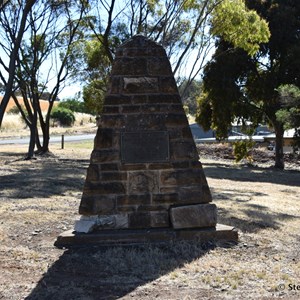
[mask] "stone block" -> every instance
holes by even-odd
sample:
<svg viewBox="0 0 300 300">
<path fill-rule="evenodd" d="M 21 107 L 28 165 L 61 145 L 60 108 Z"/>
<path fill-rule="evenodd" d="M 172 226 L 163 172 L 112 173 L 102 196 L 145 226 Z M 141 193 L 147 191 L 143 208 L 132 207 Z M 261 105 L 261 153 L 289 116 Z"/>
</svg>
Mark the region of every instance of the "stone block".
<svg viewBox="0 0 300 300">
<path fill-rule="evenodd" d="M 130 115 L 127 115 L 125 126 L 128 132 L 129 131 L 135 131 L 139 130 L 142 131 L 151 130 L 155 130 L 162 131 L 166 129 L 166 127 L 164 123 L 165 118 L 165 114 L 134 114 Z"/>
<path fill-rule="evenodd" d="M 93 208 L 92 213 L 96 215 L 112 214 L 115 212 L 116 208 L 116 201 L 115 196 L 95 196 L 93 199 Z"/>
<path fill-rule="evenodd" d="M 172 70 L 169 61 L 164 57 L 153 57 L 150 59 L 148 59 L 148 74 L 154 76 L 163 76 L 167 75 L 172 74 Z"/>
<path fill-rule="evenodd" d="M 99 179 L 99 165 L 95 164 L 90 164 L 87 170 L 87 175 L 86 180 L 89 181 L 98 181 Z"/>
<path fill-rule="evenodd" d="M 98 128 L 97 134 L 95 138 L 95 149 L 111 148 L 114 146 L 113 143 L 113 130 L 109 128 Z"/>
<path fill-rule="evenodd" d="M 94 195 L 93 196 L 109 194 L 124 194 L 126 191 L 124 184 L 120 182 L 96 182 L 98 183 L 90 182 L 86 182 L 84 189 L 84 194 L 88 196 Z"/>
<path fill-rule="evenodd" d="M 135 95 L 131 96 L 131 103 L 134 104 L 144 104 L 148 102 L 148 95 L 144 95 L 146 94 L 142 95 Z"/>
<path fill-rule="evenodd" d="M 164 110 L 161 105 L 154 104 L 150 104 L 148 105 L 143 105 L 141 108 L 141 112 L 148 113 L 157 113 L 163 111 L 167 112 L 167 106 Z"/>
<path fill-rule="evenodd" d="M 173 228 L 177 229 L 190 228 L 194 228 L 211 227 L 216 226 L 217 220 L 217 207 L 213 204 L 196 204 L 198 205 L 193 205 L 174 207 L 170 209 L 170 217 Z"/>
<path fill-rule="evenodd" d="M 150 170 L 156 170 L 167 169 L 171 169 L 172 167 L 171 163 L 167 162 L 165 163 L 149 163 L 148 168 Z"/>
<path fill-rule="evenodd" d="M 179 127 L 188 126 L 188 122 L 186 116 L 184 114 L 174 113 L 169 113 L 166 119 L 166 125 L 169 127 Z"/>
<path fill-rule="evenodd" d="M 168 112 L 173 113 L 180 113 L 185 114 L 182 104 L 170 104 L 172 105 L 168 105 Z"/>
<path fill-rule="evenodd" d="M 152 193 L 157 193 L 159 189 L 158 174 L 156 171 L 144 171 L 140 172 L 129 172 L 129 182 L 128 193 L 131 194 Z"/>
<path fill-rule="evenodd" d="M 170 203 L 175 204 L 177 203 L 179 198 L 177 193 L 172 193 L 168 194 L 153 194 L 152 201 L 153 199 L 153 203 L 157 204 L 158 203 Z"/>
<path fill-rule="evenodd" d="M 105 114 L 119 114 L 120 110 L 119 112 L 119 106 L 111 106 L 107 105 L 103 107 L 103 109 L 102 113 Z"/>
<path fill-rule="evenodd" d="M 136 212 L 137 208 L 137 206 L 135 205 L 128 205 L 124 206 L 118 207 L 117 211 L 119 212 L 117 213 L 131 213 Z"/>
<path fill-rule="evenodd" d="M 151 216 L 150 212 L 135 212 L 129 214 L 129 228 L 150 228 L 151 226 Z"/>
<path fill-rule="evenodd" d="M 188 139 L 192 140 L 193 138 L 192 133 L 189 127 L 184 127 L 182 130 L 182 136 L 184 139 Z"/>
<path fill-rule="evenodd" d="M 143 49 L 139 48 L 125 48 L 123 51 L 123 56 L 128 57 L 134 57 L 147 56 L 148 52 L 148 49 L 146 48 Z"/>
<path fill-rule="evenodd" d="M 149 205 L 139 205 L 136 207 L 136 211 L 139 212 L 164 212 L 168 211 L 168 210 L 170 206 L 169 204 L 164 204 L 166 203 L 159 205 L 155 205 L 151 204 Z"/>
<path fill-rule="evenodd" d="M 84 215 L 88 215 L 92 214 L 93 208 L 93 204 L 94 198 L 87 195 L 83 194 L 79 208 L 79 214 Z"/>
<path fill-rule="evenodd" d="M 111 78 L 110 85 L 108 91 L 109 94 L 120 94 L 121 87 L 120 86 L 120 77 L 116 76 L 112 76 Z M 106 103 L 106 100 L 105 101 Z"/>
<path fill-rule="evenodd" d="M 170 220 L 168 211 L 163 211 L 165 212 L 151 212 L 151 227 L 156 228 L 165 227 L 169 227 L 170 225 Z"/>
<path fill-rule="evenodd" d="M 199 156 L 195 145 L 193 141 L 172 141 L 170 144 L 170 150 L 171 158 L 175 160 L 186 159 L 193 159 L 198 160 Z"/>
<path fill-rule="evenodd" d="M 175 80 L 173 76 L 169 76 L 165 77 L 160 77 L 160 92 L 165 93 L 173 94 L 178 93 L 178 92 L 177 86 Z"/>
<path fill-rule="evenodd" d="M 203 191 L 203 187 L 202 184 L 198 184 L 200 185 L 195 185 L 180 187 L 179 190 L 179 199 L 178 204 L 183 204 L 183 203 L 187 204 L 202 203 L 207 203 L 212 201 L 210 192 L 208 194 Z"/>
<path fill-rule="evenodd" d="M 136 76 L 137 75 L 145 75 L 145 70 L 147 67 L 147 61 L 145 58 L 141 57 L 137 57 L 133 58 L 129 57 L 119 57 L 114 60 L 114 66 L 112 70 L 112 75 L 126 75 L 124 76 L 132 75 Z"/>
<path fill-rule="evenodd" d="M 126 95 L 107 95 L 105 98 L 104 107 L 104 111 L 106 108 L 106 106 L 111 105 L 112 105 L 119 108 L 119 105 L 122 105 L 131 104 L 131 97 Z"/>
<path fill-rule="evenodd" d="M 96 226 L 97 222 L 97 216 L 81 216 L 80 220 L 79 220 L 75 222 L 74 230 L 79 233 L 88 233 L 93 231 Z"/>
<path fill-rule="evenodd" d="M 172 163 L 173 170 L 174 169 L 188 169 L 190 166 L 190 162 L 189 160 L 187 161 L 180 161 L 176 162 L 176 161 Z"/>
<path fill-rule="evenodd" d="M 99 165 L 101 171 L 114 171 L 119 170 L 119 164 L 117 163 L 103 163 Z"/>
<path fill-rule="evenodd" d="M 120 151 L 107 149 L 108 150 L 93 150 L 93 151 L 91 155 L 91 162 L 94 163 L 99 163 L 108 162 L 117 161 L 120 159 L 120 155 L 119 152 Z"/>
<path fill-rule="evenodd" d="M 110 172 L 108 171 L 104 172 L 101 172 L 99 177 L 100 179 L 100 181 L 126 181 L 127 179 L 127 174 L 126 172 L 116 171 L 113 172 L 113 171 Z"/>
<path fill-rule="evenodd" d="M 138 194 L 136 195 L 126 195 L 118 196 L 117 199 L 117 206 L 119 207 L 127 205 L 146 205 L 151 203 L 151 195 L 149 194 Z"/>
<path fill-rule="evenodd" d="M 126 214 L 118 214 L 114 215 L 108 215 L 98 216 L 97 223 L 97 227 L 95 227 L 99 230 L 106 229 L 124 229 L 128 228 L 128 215 Z"/>
<path fill-rule="evenodd" d="M 123 164 L 120 166 L 120 170 L 127 171 L 143 170 L 147 169 L 146 164 L 135 163 L 131 164 L 130 162 L 130 164 L 126 163 L 127 164 Z"/>
<path fill-rule="evenodd" d="M 103 114 L 101 117 L 101 123 L 102 127 L 112 128 L 112 129 L 116 128 L 117 129 L 122 128 L 125 124 L 125 116 L 121 114 L 115 114 L 111 115 L 107 114 Z"/>
<path fill-rule="evenodd" d="M 151 93 L 148 97 L 148 103 L 151 104 L 181 104 L 182 106 L 180 96 L 177 94 L 167 95 L 169 94 L 161 94 L 151 95 Z"/>
<path fill-rule="evenodd" d="M 164 186 L 182 186 L 201 185 L 201 176 L 202 170 L 194 169 L 180 169 L 176 170 L 171 170 L 161 171 L 161 184 Z"/>
<path fill-rule="evenodd" d="M 80 220 L 76 221 L 74 230 L 78 233 L 84 233 L 95 232 L 99 230 L 110 229 L 123 229 L 128 228 L 128 215 L 126 214 L 117 214 L 113 215 L 109 215 L 89 216 L 81 216 Z"/>
<path fill-rule="evenodd" d="M 155 47 L 157 48 L 152 47 L 154 48 L 149 48 L 148 50 L 148 54 L 152 56 L 158 57 L 161 56 L 165 57 L 167 56 L 165 50 L 162 48 Z"/>
<path fill-rule="evenodd" d="M 140 113 L 141 109 L 141 106 L 139 105 L 124 105 L 123 107 L 122 105 L 121 112 L 124 114 L 128 114 L 133 113 L 137 114 Z"/>
<path fill-rule="evenodd" d="M 139 93 L 147 93 L 151 92 L 154 93 L 158 91 L 158 79 L 154 77 L 124 77 L 123 80 L 123 91 L 127 93 L 134 93 L 132 94 Z"/>
</svg>

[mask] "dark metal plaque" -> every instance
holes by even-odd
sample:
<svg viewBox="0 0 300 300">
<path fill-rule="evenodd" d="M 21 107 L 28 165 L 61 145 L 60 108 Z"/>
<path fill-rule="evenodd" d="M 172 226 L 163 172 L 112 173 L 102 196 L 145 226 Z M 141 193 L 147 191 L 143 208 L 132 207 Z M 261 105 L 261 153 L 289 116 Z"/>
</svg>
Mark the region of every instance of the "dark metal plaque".
<svg viewBox="0 0 300 300">
<path fill-rule="evenodd" d="M 169 159 L 169 136 L 167 131 L 144 131 L 140 132 L 125 132 L 121 133 L 121 155 L 123 163 L 136 163 L 167 162 Z"/>
</svg>

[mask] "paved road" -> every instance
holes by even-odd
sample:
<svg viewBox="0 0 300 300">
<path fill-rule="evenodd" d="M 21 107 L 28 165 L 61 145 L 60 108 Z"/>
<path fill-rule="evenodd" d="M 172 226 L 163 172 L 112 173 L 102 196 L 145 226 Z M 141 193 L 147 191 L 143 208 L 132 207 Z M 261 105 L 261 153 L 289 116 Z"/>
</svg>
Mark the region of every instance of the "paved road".
<svg viewBox="0 0 300 300">
<path fill-rule="evenodd" d="M 94 139 L 95 135 L 96 134 L 85 134 L 83 135 L 64 135 L 64 141 L 66 142 L 73 141 L 92 140 Z M 0 145 L 9 144 L 28 144 L 29 142 L 29 137 L 25 137 L 25 138 L 3 139 L 0 140 Z M 50 143 L 57 143 L 61 142 L 62 136 L 60 135 L 58 136 L 51 136 L 50 139 Z"/>
</svg>

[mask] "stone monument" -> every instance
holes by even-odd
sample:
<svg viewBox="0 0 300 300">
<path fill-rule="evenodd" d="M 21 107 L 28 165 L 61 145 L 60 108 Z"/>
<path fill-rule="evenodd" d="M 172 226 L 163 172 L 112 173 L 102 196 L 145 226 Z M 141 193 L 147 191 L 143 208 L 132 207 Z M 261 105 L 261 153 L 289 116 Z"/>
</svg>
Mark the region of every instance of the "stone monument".
<svg viewBox="0 0 300 300">
<path fill-rule="evenodd" d="M 160 242 L 187 239 L 198 239 L 203 240 L 214 239 L 237 240 L 237 232 L 231 227 L 217 225 L 217 207 L 211 203 L 212 198 L 181 101 L 169 61 L 163 48 L 154 42 L 138 34 L 126 42 L 117 50 L 111 73 L 110 84 L 104 103 L 104 107 L 91 156 L 79 210 L 80 220 L 76 222 L 74 230 L 61 234 L 55 244 L 59 246 L 65 246 L 85 244 L 116 244 L 127 243 Z"/>
</svg>

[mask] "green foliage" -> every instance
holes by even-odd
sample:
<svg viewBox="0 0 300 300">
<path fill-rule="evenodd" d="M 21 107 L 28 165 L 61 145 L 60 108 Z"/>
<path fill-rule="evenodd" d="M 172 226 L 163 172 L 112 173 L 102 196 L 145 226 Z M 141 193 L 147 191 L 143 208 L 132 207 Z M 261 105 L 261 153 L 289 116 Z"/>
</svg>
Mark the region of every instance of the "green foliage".
<svg viewBox="0 0 300 300">
<path fill-rule="evenodd" d="M 187 105 L 183 105 L 183 109 L 184 109 L 186 115 L 187 115 L 191 112 L 189 112 L 189 107 Z"/>
<path fill-rule="evenodd" d="M 196 115 L 197 107 L 197 99 L 201 93 L 202 89 L 202 82 L 200 81 L 195 80 L 193 81 L 189 84 L 187 80 L 183 80 L 179 86 L 178 88 L 181 96 L 182 102 L 185 106 L 187 106 L 191 115 Z"/>
<path fill-rule="evenodd" d="M 290 115 L 296 116 L 294 105 L 287 109 L 283 104 L 277 89 L 281 84 L 293 84 L 299 87 L 300 83 L 299 71 L 300 65 L 299 53 L 300 45 L 299 31 L 300 27 L 299 19 L 300 9 L 300 2 L 275 0 L 271 1 L 254 1 L 246 0 L 248 9 L 254 9 L 263 18 L 268 20 L 271 33 L 270 41 L 261 44 L 258 52 L 253 57 L 239 45 L 220 34 L 216 42 L 216 49 L 211 61 L 205 66 L 203 78 L 204 92 L 199 101 L 199 110 L 196 121 L 205 127 L 216 129 L 218 137 L 226 137 L 232 122 L 236 119 L 252 121 L 253 125 L 266 120 L 274 129 L 276 136 L 275 159 L 275 167 L 284 168 L 282 144 L 284 131 L 283 126 L 288 124 L 287 120 Z M 227 28 L 226 21 L 224 21 L 224 28 Z M 231 3 L 229 7 L 233 8 Z"/>
<path fill-rule="evenodd" d="M 103 89 L 103 82 L 98 80 L 94 80 L 91 82 L 83 88 L 83 96 L 84 104 L 87 110 L 91 112 L 92 114 L 99 115 L 101 114 L 103 108 L 103 104 L 105 95 L 105 91 Z"/>
<path fill-rule="evenodd" d="M 240 140 L 233 143 L 233 153 L 235 157 L 235 161 L 238 162 L 239 162 L 243 159 L 247 159 L 249 163 L 252 163 L 253 161 L 252 154 L 251 156 L 251 151 L 255 144 L 255 142 L 254 141 L 250 139 L 251 140 Z"/>
<path fill-rule="evenodd" d="M 300 148 L 300 90 L 297 86 L 293 85 L 281 85 L 278 89 L 282 106 L 282 108 L 276 112 L 276 119 L 283 123 L 285 129 L 295 129 L 294 142 L 294 148 Z"/>
<path fill-rule="evenodd" d="M 61 108 L 65 108 L 70 110 L 73 112 L 85 113 L 89 113 L 89 112 L 85 106 L 84 102 L 74 98 L 72 99 L 67 99 L 60 102 L 59 101 L 58 107 Z"/>
<path fill-rule="evenodd" d="M 210 129 L 217 129 L 217 128 L 214 123 L 213 118 L 213 112 L 210 101 L 209 102 L 208 94 L 204 92 L 197 99 L 197 106 L 198 108 L 196 116 L 196 122 L 202 126 L 205 131 L 207 131 Z M 226 133 L 222 136 L 227 136 L 228 130 L 230 129 L 225 126 L 225 129 Z M 220 136 L 217 131 L 217 137 L 221 137 Z"/>
<path fill-rule="evenodd" d="M 267 22 L 258 15 L 256 11 L 247 9 L 244 0 L 224 0 L 221 4 L 217 6 L 212 15 L 212 26 L 211 30 L 212 34 L 220 36 L 226 41 L 231 43 L 236 47 L 242 48 L 252 56 L 259 50 L 260 44 L 268 42 L 270 37 L 270 33 Z"/>
<path fill-rule="evenodd" d="M 75 121 L 75 117 L 73 112 L 69 109 L 61 107 L 56 107 L 52 110 L 51 114 L 51 118 L 59 121 L 61 125 L 67 126 L 71 126 Z"/>
<path fill-rule="evenodd" d="M 8 112 L 10 114 L 19 114 L 20 112 L 18 107 L 17 106 L 13 106 Z M 25 106 L 24 109 L 25 111 Z"/>
</svg>

